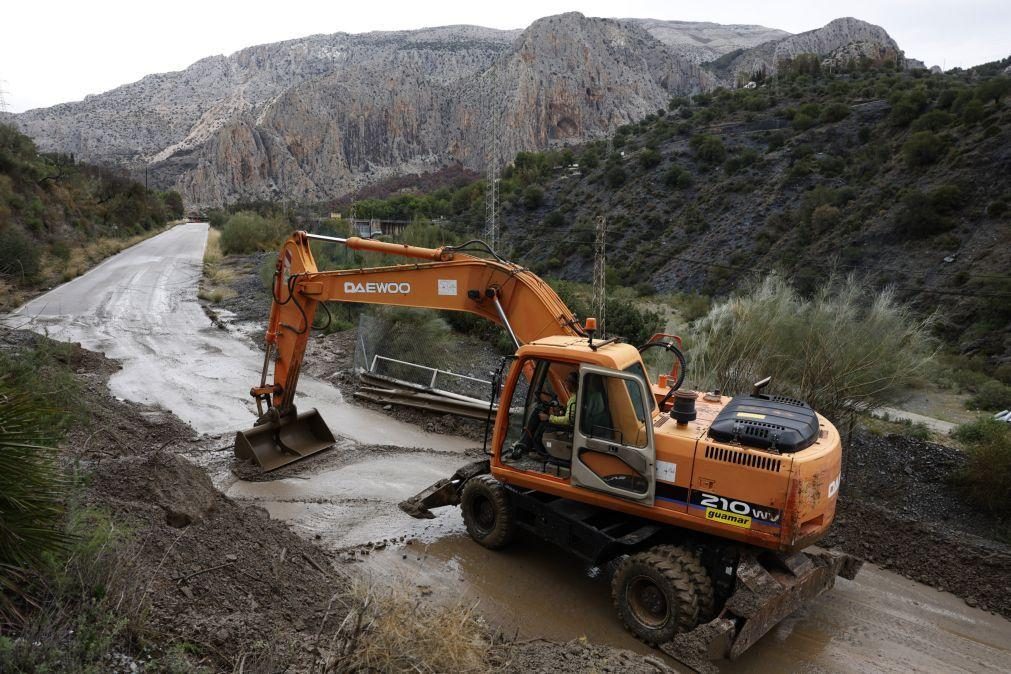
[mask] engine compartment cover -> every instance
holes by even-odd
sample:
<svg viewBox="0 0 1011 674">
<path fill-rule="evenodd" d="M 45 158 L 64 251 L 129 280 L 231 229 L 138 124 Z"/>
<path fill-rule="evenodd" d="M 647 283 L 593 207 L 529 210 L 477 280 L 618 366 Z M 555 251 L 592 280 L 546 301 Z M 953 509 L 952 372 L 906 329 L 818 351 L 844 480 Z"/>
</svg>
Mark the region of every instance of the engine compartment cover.
<svg viewBox="0 0 1011 674">
<path fill-rule="evenodd" d="M 709 437 L 720 442 L 733 442 L 762 449 L 773 449 L 783 453 L 793 453 L 807 448 L 817 440 L 819 432 L 819 422 L 814 410 L 804 402 L 784 396 L 766 395 L 736 397 L 729 402 L 713 421 L 708 431 Z"/>
</svg>

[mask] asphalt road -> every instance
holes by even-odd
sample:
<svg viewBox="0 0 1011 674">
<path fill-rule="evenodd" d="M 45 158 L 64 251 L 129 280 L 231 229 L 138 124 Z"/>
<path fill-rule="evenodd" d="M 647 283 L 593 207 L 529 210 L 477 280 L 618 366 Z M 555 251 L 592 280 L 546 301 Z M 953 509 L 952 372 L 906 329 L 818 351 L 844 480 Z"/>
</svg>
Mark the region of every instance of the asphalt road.
<svg viewBox="0 0 1011 674">
<path fill-rule="evenodd" d="M 202 433 L 219 434 L 250 425 L 254 417 L 247 391 L 258 378 L 263 355 L 238 336 L 213 327 L 195 297 L 207 231 L 206 224 L 184 224 L 121 253 L 86 274 L 32 301 L 4 320 L 102 352 L 124 366 L 109 382 L 115 395 L 169 409 Z M 762 672 L 801 671 L 904 672 L 1011 671 L 1011 622 L 968 606 L 955 597 L 869 565 L 854 581 L 845 581 L 778 626 L 727 671 Z M 393 573 L 430 586 L 439 596 L 480 600 L 480 611 L 496 623 L 532 637 L 567 639 L 586 636 L 595 642 L 645 649 L 622 631 L 610 610 L 606 584 L 573 559 L 544 544 L 521 543 L 500 554 L 486 551 L 462 536 L 459 514 L 450 508 L 433 521 L 422 550 L 391 545 L 368 561 L 374 573 Z M 344 547 L 400 534 L 419 535 L 412 520 L 398 516 L 394 503 L 405 494 L 425 487 L 453 458 L 424 452 L 386 459 L 364 453 L 361 460 L 332 472 L 266 483 L 235 482 L 225 488 L 234 499 L 260 503 L 308 535 L 321 534 L 324 543 Z M 302 409 L 317 406 L 334 431 L 360 442 L 457 451 L 469 443 L 461 439 L 421 432 L 418 428 L 343 402 L 337 389 L 304 376 Z"/>
<path fill-rule="evenodd" d="M 263 354 L 242 340 L 214 326 L 201 308 L 196 295 L 208 229 L 206 222 L 181 225 L 115 255 L 87 273 L 31 301 L 5 319 L 8 325 L 25 327 L 64 341 L 73 341 L 121 362 L 124 368 L 109 380 L 113 394 L 128 400 L 161 406 L 187 422 L 199 433 L 224 434 L 253 425 L 256 409 L 247 391 L 259 381 Z M 304 375 L 300 379 L 299 409 L 318 408 L 333 431 L 359 442 L 454 450 L 474 444 L 455 437 L 431 434 L 372 411 L 346 405 L 337 389 Z"/>
</svg>

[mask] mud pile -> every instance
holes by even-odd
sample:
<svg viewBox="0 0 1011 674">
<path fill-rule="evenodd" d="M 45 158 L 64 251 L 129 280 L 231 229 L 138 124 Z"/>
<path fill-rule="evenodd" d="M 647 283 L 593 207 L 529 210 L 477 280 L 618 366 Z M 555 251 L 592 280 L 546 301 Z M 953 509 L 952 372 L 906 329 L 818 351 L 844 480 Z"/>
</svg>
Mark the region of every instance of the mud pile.
<svg viewBox="0 0 1011 674">
<path fill-rule="evenodd" d="M 949 476 L 966 461 L 961 450 L 900 435 L 876 436 L 868 432 L 857 431 L 844 456 L 844 478 L 836 521 L 821 545 L 838 547 L 909 578 L 963 598 L 968 605 L 1011 617 L 1011 545 L 1001 538 L 1001 523 L 968 505 Z"/>
</svg>

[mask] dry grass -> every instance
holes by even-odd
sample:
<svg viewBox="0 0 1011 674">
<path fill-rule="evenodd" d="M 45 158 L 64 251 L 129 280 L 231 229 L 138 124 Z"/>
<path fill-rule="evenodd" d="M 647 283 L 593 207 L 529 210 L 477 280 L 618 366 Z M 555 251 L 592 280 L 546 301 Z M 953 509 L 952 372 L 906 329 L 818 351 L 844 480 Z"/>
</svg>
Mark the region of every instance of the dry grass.
<svg viewBox="0 0 1011 674">
<path fill-rule="evenodd" d="M 209 228 L 203 261 L 203 276 L 198 293 L 200 299 L 215 304 L 236 296 L 236 292 L 228 286 L 235 278 L 235 272 L 222 266 L 223 254 L 221 246 L 221 231 L 214 228 Z"/>
<path fill-rule="evenodd" d="M 323 671 L 360 672 L 483 672 L 495 668 L 495 663 L 489 662 L 489 653 L 494 640 L 484 622 L 475 614 L 474 607 L 458 603 L 446 606 L 434 605 L 420 597 L 416 588 L 405 581 L 381 587 L 364 580 L 355 580 L 347 597 L 335 599 L 345 616 L 330 637 L 326 649 L 330 654 Z"/>
<path fill-rule="evenodd" d="M 933 359 L 933 346 L 929 337 L 930 319 L 919 319 L 889 291 L 875 291 L 853 278 L 832 280 L 811 298 L 803 298 L 783 280 L 771 275 L 748 293 L 716 305 L 696 324 L 689 350 L 689 381 L 706 388 L 719 388 L 732 395 L 748 392 L 752 383 L 771 375 L 774 379 L 769 391 L 804 399 L 830 419 L 837 421 L 846 414 L 864 412 L 893 402 L 904 395 L 915 382 L 919 381 Z"/>
</svg>

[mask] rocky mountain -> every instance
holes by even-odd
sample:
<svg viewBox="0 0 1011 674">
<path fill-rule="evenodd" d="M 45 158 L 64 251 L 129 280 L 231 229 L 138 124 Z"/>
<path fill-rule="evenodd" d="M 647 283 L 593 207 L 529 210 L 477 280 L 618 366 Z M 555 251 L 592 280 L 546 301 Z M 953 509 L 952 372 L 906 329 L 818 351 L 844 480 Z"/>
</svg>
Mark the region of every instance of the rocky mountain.
<svg viewBox="0 0 1011 674">
<path fill-rule="evenodd" d="M 756 47 L 761 44 L 789 37 L 791 34 L 782 30 L 756 25 L 726 25 L 707 22 L 694 22 L 647 19 L 622 19 L 624 21 L 641 26 L 662 42 L 693 62 L 700 63 L 712 61 L 730 52 Z"/>
<path fill-rule="evenodd" d="M 716 64 L 722 75 L 736 81 L 760 73 L 770 75 L 776 72 L 780 62 L 805 54 L 812 54 L 825 57 L 852 58 L 868 57 L 875 62 L 890 60 L 904 62 L 904 56 L 897 44 L 883 28 L 851 17 L 835 19 L 821 28 L 769 41 L 749 49 L 728 53 Z"/>
<path fill-rule="evenodd" d="M 14 116 L 15 123 L 46 151 L 70 152 L 87 161 L 117 164 L 137 172 L 146 170 L 157 187 L 177 189 L 192 208 L 240 200 L 269 199 L 324 200 L 405 171 L 426 171 L 457 163 L 480 170 L 494 151 L 501 159 L 517 152 L 589 140 L 664 107 L 672 96 L 707 91 L 730 79 L 699 65 L 703 60 L 733 56 L 734 72 L 808 49 L 822 54 L 859 40 L 891 48 L 895 43 L 880 29 L 848 18 L 795 37 L 769 28 L 666 21 L 595 19 L 572 13 L 540 19 L 523 31 L 503 31 L 471 26 L 452 26 L 412 31 L 322 35 L 248 48 L 231 55 L 205 58 L 182 71 L 150 76 L 98 96 Z"/>
</svg>

